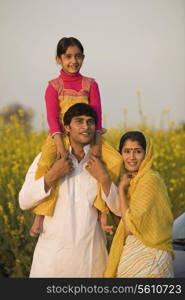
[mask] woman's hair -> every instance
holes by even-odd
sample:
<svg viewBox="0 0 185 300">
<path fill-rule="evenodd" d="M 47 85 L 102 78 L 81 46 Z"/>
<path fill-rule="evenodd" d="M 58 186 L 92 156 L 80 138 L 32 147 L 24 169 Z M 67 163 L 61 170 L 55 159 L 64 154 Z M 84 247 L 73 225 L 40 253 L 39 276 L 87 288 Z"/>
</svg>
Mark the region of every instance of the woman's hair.
<svg viewBox="0 0 185 300">
<path fill-rule="evenodd" d="M 137 141 L 140 146 L 144 149 L 145 152 L 146 150 L 146 141 L 145 137 L 143 133 L 138 131 L 129 131 L 127 132 L 121 137 L 119 145 L 119 150 L 118 150 L 121 154 L 122 150 L 122 149 L 127 140 Z"/>
<path fill-rule="evenodd" d="M 95 110 L 89 105 L 85 103 L 77 103 L 73 105 L 65 112 L 63 120 L 64 121 L 64 125 L 70 125 L 72 118 L 75 117 L 84 115 L 85 116 L 89 116 L 93 118 L 95 122 L 96 125 L 97 123 L 97 115 Z"/>
<path fill-rule="evenodd" d="M 73 46 L 77 46 L 80 50 L 82 54 L 84 53 L 84 49 L 80 41 L 77 39 L 73 37 L 68 37 L 70 38 L 64 37 L 61 39 L 60 39 L 57 45 L 56 54 L 57 57 L 59 57 L 67 51 L 68 47 Z"/>
</svg>

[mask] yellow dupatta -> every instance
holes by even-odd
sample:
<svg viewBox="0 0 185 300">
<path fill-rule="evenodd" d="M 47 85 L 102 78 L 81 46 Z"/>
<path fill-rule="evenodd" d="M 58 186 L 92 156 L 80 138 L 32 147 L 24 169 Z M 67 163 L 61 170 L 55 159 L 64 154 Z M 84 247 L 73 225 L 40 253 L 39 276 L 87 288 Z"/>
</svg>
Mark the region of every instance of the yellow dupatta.
<svg viewBox="0 0 185 300">
<path fill-rule="evenodd" d="M 159 174 L 151 169 L 153 158 L 153 148 L 149 139 L 146 137 L 147 145 L 145 157 L 140 166 L 139 171 L 135 177 L 131 181 L 128 192 L 129 200 L 128 205 L 129 207 L 125 213 L 125 217 L 121 219 L 113 239 L 109 255 L 107 267 L 104 276 L 107 277 L 116 277 L 116 273 L 126 237 L 126 224 L 130 232 L 143 242 L 143 244 L 149 247 L 169 251 L 173 257 L 172 238 L 173 215 L 171 211 L 170 204 L 165 184 Z"/>
</svg>

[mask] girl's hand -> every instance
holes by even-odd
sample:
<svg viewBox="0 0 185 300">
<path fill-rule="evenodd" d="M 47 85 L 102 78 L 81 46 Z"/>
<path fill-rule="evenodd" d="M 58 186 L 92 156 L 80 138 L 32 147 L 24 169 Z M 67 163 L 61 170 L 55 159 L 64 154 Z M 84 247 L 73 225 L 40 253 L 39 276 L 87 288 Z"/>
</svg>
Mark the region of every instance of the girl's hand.
<svg viewBox="0 0 185 300">
<path fill-rule="evenodd" d="M 57 155 L 56 160 L 60 159 L 61 158 L 66 158 L 68 155 L 66 150 L 64 146 L 61 134 L 57 133 L 56 133 L 53 138 L 54 138 L 55 143 L 57 151 Z"/>
<path fill-rule="evenodd" d="M 57 146 L 57 153 L 56 160 L 60 159 L 61 158 L 68 158 L 68 154 L 69 155 L 67 151 L 66 151 L 64 147 L 61 147 Z"/>
</svg>

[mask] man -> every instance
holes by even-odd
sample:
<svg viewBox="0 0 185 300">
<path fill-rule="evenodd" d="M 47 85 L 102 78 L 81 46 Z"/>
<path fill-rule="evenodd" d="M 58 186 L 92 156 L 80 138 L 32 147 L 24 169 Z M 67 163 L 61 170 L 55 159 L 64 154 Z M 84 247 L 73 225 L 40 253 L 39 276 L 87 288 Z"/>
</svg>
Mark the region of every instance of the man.
<svg viewBox="0 0 185 300">
<path fill-rule="evenodd" d="M 83 277 L 87 278 L 96 277 L 103 277 L 107 259 L 107 253 L 105 237 L 98 220 L 98 210 L 93 206 L 93 202 L 97 194 L 97 182 L 101 183 L 104 194 L 104 199 L 107 203 L 108 207 L 114 212 L 119 211 L 119 203 L 111 203 L 115 197 L 116 189 L 107 172 L 99 160 L 95 157 L 89 157 L 90 144 L 93 140 L 95 133 L 95 127 L 97 120 L 96 112 L 87 104 L 78 103 L 69 108 L 64 117 L 64 123 L 65 129 L 68 134 L 70 143 L 69 158 L 62 158 L 56 161 L 44 177 L 35 180 L 35 173 L 40 154 L 35 159 L 27 173 L 25 181 L 19 195 L 19 201 L 21 209 L 29 209 L 35 206 L 48 196 L 51 190 L 52 185 L 60 178 L 60 183 L 57 201 L 53 217 L 44 217 L 43 231 L 40 235 L 35 249 L 31 268 L 30 277 Z"/>
</svg>

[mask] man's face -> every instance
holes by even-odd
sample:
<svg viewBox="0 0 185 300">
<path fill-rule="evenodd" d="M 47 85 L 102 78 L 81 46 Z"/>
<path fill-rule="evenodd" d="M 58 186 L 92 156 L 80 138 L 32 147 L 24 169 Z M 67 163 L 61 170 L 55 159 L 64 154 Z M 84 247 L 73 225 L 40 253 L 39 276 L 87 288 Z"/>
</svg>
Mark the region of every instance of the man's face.
<svg viewBox="0 0 185 300">
<path fill-rule="evenodd" d="M 94 137 L 95 133 L 95 119 L 89 116 L 82 115 L 80 116 L 76 116 L 72 118 L 70 125 L 65 126 L 66 131 L 69 133 L 71 145 L 79 145 L 83 146 L 88 144 L 91 143 Z"/>
</svg>

